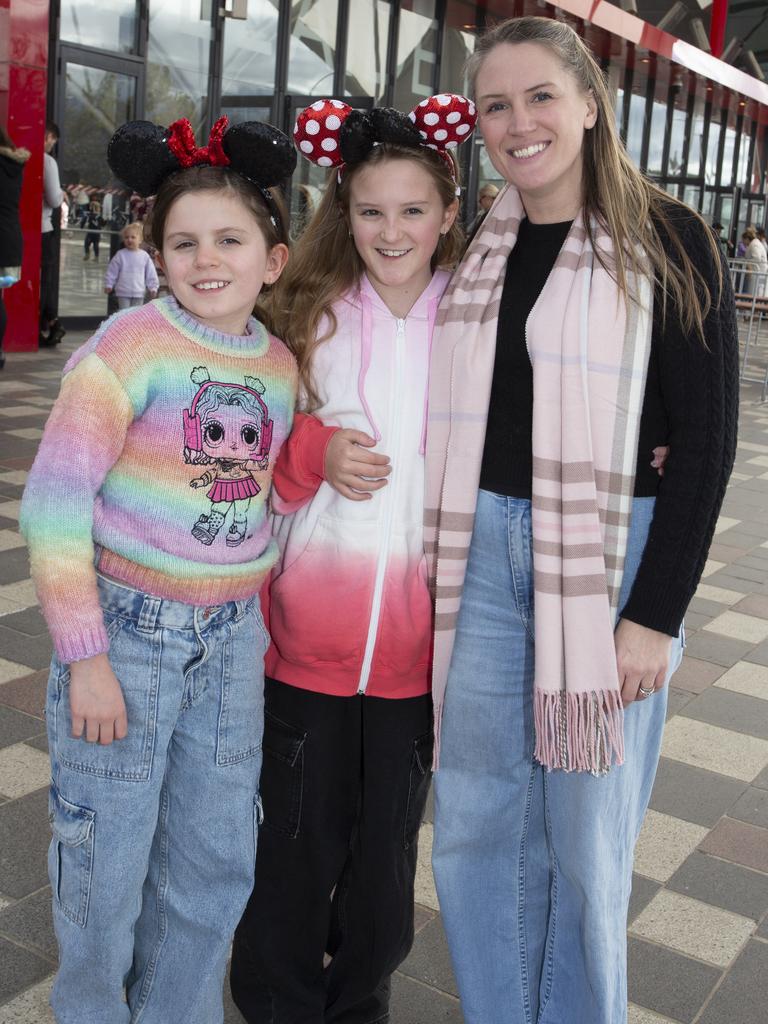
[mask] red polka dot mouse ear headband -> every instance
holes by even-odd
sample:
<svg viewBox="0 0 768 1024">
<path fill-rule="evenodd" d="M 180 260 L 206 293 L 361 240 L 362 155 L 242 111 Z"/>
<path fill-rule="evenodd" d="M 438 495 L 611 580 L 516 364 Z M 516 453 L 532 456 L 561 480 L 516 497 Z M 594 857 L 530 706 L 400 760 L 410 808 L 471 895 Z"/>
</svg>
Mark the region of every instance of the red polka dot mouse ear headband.
<svg viewBox="0 0 768 1024">
<path fill-rule="evenodd" d="M 318 100 L 299 114 L 293 133 L 296 146 L 306 158 L 322 167 L 337 167 L 340 181 L 344 166 L 363 162 L 378 144 L 391 143 L 414 148 L 422 146 L 435 150 L 447 163 L 455 180 L 455 166 L 448 151 L 467 139 L 473 132 L 477 118 L 476 108 L 471 100 L 456 94 L 438 94 L 422 101 L 407 115 L 390 108 L 375 108 L 369 111 L 354 110 L 344 102 L 332 99 Z"/>
</svg>

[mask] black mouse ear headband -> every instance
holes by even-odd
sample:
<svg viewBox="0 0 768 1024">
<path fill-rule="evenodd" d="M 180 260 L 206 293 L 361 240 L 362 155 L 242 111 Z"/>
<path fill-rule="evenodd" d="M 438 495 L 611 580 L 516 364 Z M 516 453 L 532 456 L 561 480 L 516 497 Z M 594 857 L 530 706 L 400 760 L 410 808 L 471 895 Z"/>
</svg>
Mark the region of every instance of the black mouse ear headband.
<svg viewBox="0 0 768 1024">
<path fill-rule="evenodd" d="M 228 118 L 224 114 L 215 122 L 206 147 L 197 147 L 190 121 L 183 117 L 165 128 L 146 121 L 132 121 L 123 125 L 117 130 L 108 144 L 107 161 L 114 174 L 137 194 L 145 197 L 156 194 L 165 179 L 171 174 L 182 169 L 199 165 L 229 167 L 252 183 L 264 198 L 275 226 L 280 226 L 281 218 L 270 189 L 290 176 L 295 168 L 297 160 L 295 151 L 286 135 L 269 125 L 259 122 L 243 122 L 229 127 Z"/>
<path fill-rule="evenodd" d="M 455 182 L 456 178 L 455 165 L 448 152 L 471 136 L 477 120 L 476 108 L 472 101 L 461 95 L 443 93 L 423 100 L 408 114 L 389 108 L 374 108 L 368 111 L 353 110 L 348 104 L 332 99 L 318 100 L 299 114 L 293 133 L 295 145 L 307 159 L 321 166 L 338 168 L 339 181 L 345 166 L 364 162 L 376 145 L 390 143 L 415 148 L 422 146 L 435 150 L 448 166 Z"/>
</svg>

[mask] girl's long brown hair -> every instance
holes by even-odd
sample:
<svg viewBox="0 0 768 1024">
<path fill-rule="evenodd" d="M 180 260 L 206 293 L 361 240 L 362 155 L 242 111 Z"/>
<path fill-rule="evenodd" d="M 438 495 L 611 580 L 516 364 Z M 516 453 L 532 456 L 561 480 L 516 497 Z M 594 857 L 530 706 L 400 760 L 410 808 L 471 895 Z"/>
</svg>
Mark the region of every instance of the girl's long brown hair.
<svg viewBox="0 0 768 1024">
<path fill-rule="evenodd" d="M 499 44 L 535 43 L 549 48 L 586 94 L 591 94 L 597 106 L 598 116 L 594 127 L 585 133 L 583 149 L 583 198 L 586 226 L 599 259 L 600 252 L 592 232 L 593 220 L 601 224 L 611 237 L 615 253 L 626 253 L 626 260 L 601 261 L 615 276 L 619 289 L 628 300 L 628 274 L 653 276 L 662 288 L 664 315 L 668 298 L 672 299 L 686 332 L 697 332 L 705 346 L 704 322 L 711 308 L 718 304 L 722 287 L 722 267 L 717 240 L 699 214 L 665 192 L 644 176 L 630 160 L 616 130 L 613 110 L 604 74 L 587 47 L 574 30 L 563 22 L 543 17 L 520 17 L 500 23 L 478 39 L 476 49 L 468 60 L 466 70 L 474 90 L 478 73 L 487 55 Z M 717 295 L 712 295 L 704 277 L 689 257 L 671 213 L 675 208 L 688 211 L 700 220 L 709 244 L 718 279 Z"/>
<path fill-rule="evenodd" d="M 339 183 L 336 169 L 330 171 L 323 197 L 304 232 L 296 244 L 287 267 L 269 298 L 269 315 L 276 334 L 282 338 L 296 356 L 307 410 L 317 406 L 318 397 L 312 383 L 311 364 L 315 348 L 334 334 L 337 326 L 332 307 L 338 298 L 359 282 L 365 268 L 352 239 L 349 222 L 350 187 L 356 175 L 363 168 L 395 159 L 413 160 L 430 172 L 445 209 L 456 199 L 456 183 L 443 159 L 426 146 L 415 149 L 387 143 L 376 146 L 365 161 L 345 169 Z M 433 267 L 454 267 L 463 250 L 464 236 L 457 218 L 449 231 L 442 236 L 432 260 Z M 327 317 L 327 327 L 319 334 L 322 319 Z"/>
</svg>

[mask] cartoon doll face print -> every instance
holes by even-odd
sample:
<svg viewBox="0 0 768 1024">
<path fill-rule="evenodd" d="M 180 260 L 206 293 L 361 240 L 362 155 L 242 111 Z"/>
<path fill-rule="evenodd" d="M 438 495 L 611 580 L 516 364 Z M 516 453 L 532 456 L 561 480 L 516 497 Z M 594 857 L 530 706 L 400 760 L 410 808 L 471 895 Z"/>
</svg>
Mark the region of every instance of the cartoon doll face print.
<svg viewBox="0 0 768 1024">
<path fill-rule="evenodd" d="M 244 408 L 239 404 L 223 405 L 209 412 L 201 421 L 202 435 L 202 451 L 212 459 L 220 460 L 249 461 L 257 457 L 261 436 L 261 422 L 256 420 L 249 409 Z"/>
</svg>

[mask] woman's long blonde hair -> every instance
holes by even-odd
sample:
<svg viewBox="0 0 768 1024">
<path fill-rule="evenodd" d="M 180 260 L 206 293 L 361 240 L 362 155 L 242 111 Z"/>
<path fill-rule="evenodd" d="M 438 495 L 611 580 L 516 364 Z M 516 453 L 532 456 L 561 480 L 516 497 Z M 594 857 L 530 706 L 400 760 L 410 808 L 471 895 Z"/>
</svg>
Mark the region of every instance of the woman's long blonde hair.
<svg viewBox="0 0 768 1024">
<path fill-rule="evenodd" d="M 718 304 L 722 285 L 722 267 L 717 240 L 698 213 L 691 210 L 704 227 L 718 275 L 717 295 L 712 295 L 703 275 L 691 260 L 670 214 L 673 208 L 690 209 L 646 178 L 630 160 L 616 130 L 613 109 L 604 74 L 585 44 L 571 27 L 561 21 L 540 17 L 519 17 L 500 23 L 478 39 L 475 51 L 468 60 L 466 70 L 474 90 L 477 76 L 487 55 L 499 44 L 537 43 L 550 49 L 586 93 L 594 98 L 598 114 L 594 128 L 585 132 L 583 148 L 583 196 L 586 227 L 599 259 L 600 253 L 592 231 L 593 221 L 600 223 L 610 236 L 616 253 L 626 252 L 626 260 L 611 261 L 610 268 L 623 295 L 628 299 L 628 274 L 651 274 L 662 288 L 664 315 L 669 297 L 677 309 L 686 332 L 696 331 L 705 345 L 704 322 L 712 306 Z M 662 234 L 667 235 L 674 259 L 670 260 Z M 648 264 L 642 266 L 640 253 L 644 253 Z"/>
<path fill-rule="evenodd" d="M 307 410 L 316 407 L 318 399 L 312 382 L 311 365 L 315 348 L 334 334 L 337 326 L 332 306 L 338 298 L 359 282 L 365 269 L 351 236 L 349 217 L 350 189 L 356 175 L 364 168 L 395 159 L 406 159 L 416 162 L 430 173 L 446 210 L 456 198 L 456 183 L 445 161 L 428 147 L 413 148 L 386 143 L 375 147 L 365 161 L 344 169 L 339 183 L 336 168 L 330 171 L 323 197 L 305 230 L 296 244 L 287 267 L 269 298 L 270 321 L 275 330 L 296 356 Z M 441 237 L 432 261 L 433 268 L 454 266 L 462 254 L 464 235 L 457 218 L 447 233 Z M 327 326 L 320 335 L 321 320 L 327 317 Z"/>
</svg>

